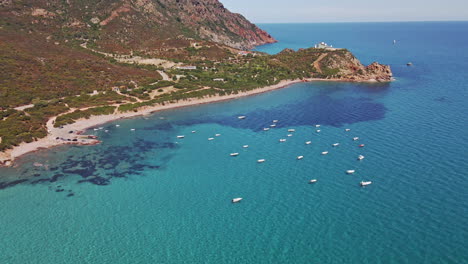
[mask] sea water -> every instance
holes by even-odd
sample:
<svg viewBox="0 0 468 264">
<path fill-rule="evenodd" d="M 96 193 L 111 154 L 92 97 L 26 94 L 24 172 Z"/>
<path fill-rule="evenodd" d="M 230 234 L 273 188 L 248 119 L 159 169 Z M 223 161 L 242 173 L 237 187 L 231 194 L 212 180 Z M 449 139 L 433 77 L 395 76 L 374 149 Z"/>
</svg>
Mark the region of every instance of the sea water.
<svg viewBox="0 0 468 264">
<path fill-rule="evenodd" d="M 262 52 L 275 53 L 287 47 L 295 49 L 309 47 L 322 40 L 334 46 L 347 48 L 366 64 L 376 61 L 391 65 L 396 81 L 386 84 L 368 84 L 323 82 L 303 83 L 267 93 L 230 101 L 161 112 L 149 116 L 117 121 L 103 125 L 102 130 L 88 132 L 99 136 L 103 143 L 95 146 L 63 146 L 27 155 L 20 159 L 15 168 L 0 168 L 0 263 L 468 263 L 468 257 L 468 51 L 468 22 L 426 22 L 420 23 L 266 24 L 261 26 L 278 39 L 279 43 L 257 48 Z M 360 181 L 373 181 L 370 186 L 360 188 Z M 242 197 L 242 202 L 232 205 L 231 198 Z M 274 120 L 278 120 L 275 127 L 265 132 Z M 357 171 L 351 175 L 345 174 L 350 168 Z M 358 162 L 357 155 L 364 155 L 365 159 Z M 316 184 L 307 184 L 312 179 L 318 179 Z M 265 163 L 257 163 L 257 159 L 266 159 Z"/>
</svg>

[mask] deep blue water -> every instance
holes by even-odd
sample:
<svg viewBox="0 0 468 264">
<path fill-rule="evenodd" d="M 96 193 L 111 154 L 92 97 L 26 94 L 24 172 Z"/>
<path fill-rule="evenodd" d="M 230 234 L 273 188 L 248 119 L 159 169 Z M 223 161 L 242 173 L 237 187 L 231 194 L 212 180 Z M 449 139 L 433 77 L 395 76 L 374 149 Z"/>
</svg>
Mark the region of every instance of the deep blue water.
<svg viewBox="0 0 468 264">
<path fill-rule="evenodd" d="M 364 63 L 379 62 L 391 65 L 396 81 L 389 84 L 366 84 L 321 82 L 300 84 L 268 93 L 232 101 L 161 112 L 148 117 L 117 121 L 104 126 L 110 133 L 96 132 L 104 142 L 100 145 L 60 147 L 24 156 L 16 168 L 0 169 L 0 263 L 468 263 L 468 84 L 468 22 L 417 23 L 266 24 L 261 26 L 281 42 L 260 47 L 261 51 L 275 53 L 287 47 L 297 49 L 311 46 L 321 41 L 351 50 Z M 371 180 L 373 184 L 365 188 L 358 187 L 361 180 Z M 263 132 L 275 119 L 279 120 L 276 128 Z M 244 197 L 240 204 L 231 204 L 230 199 Z M 292 137 L 286 137 L 288 128 L 297 129 Z M 348 169 L 356 169 L 355 175 L 345 175 Z M 308 184 L 309 179 L 319 179 L 315 185 Z M 321 124 L 321 133 L 316 132 L 315 124 Z M 229 157 L 231 152 L 240 152 L 238 157 Z M 366 157 L 362 162 L 355 159 L 361 154 Z M 262 158 L 268 160 L 261 165 L 255 162 Z M 246 120 L 238 120 L 238 115 L 247 115 Z M 405 66 L 408 61 L 415 63 L 412 67 Z M 177 139 L 176 135 L 186 135 L 185 139 Z M 287 142 L 279 143 L 279 138 L 287 138 Z M 323 151 L 329 151 L 328 156 L 319 155 Z M 341 144 L 335 148 L 330 145 L 336 142 Z M 303 154 L 304 160 L 295 159 Z M 303 143 L 312 140 L 311 146 Z"/>
</svg>

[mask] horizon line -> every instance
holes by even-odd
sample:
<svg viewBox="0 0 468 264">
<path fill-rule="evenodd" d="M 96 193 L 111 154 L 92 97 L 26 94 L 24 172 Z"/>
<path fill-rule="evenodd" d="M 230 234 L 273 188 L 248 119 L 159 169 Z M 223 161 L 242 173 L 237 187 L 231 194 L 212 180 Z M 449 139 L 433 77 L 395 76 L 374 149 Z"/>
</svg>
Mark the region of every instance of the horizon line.
<svg viewBox="0 0 468 264">
<path fill-rule="evenodd" d="M 253 22 L 252 20 L 252 23 L 257 24 L 311 24 L 332 23 L 411 23 L 432 22 L 468 22 L 468 20 L 396 20 L 394 21 L 319 21 L 299 22 Z"/>
</svg>

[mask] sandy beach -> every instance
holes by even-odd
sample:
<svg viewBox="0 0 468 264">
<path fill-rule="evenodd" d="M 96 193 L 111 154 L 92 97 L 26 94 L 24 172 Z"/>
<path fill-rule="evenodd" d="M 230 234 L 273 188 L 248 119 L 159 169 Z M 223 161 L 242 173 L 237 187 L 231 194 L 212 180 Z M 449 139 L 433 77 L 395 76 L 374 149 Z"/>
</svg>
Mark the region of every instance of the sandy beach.
<svg viewBox="0 0 468 264">
<path fill-rule="evenodd" d="M 49 132 L 47 137 L 38 140 L 30 143 L 23 143 L 13 148 L 0 153 L 0 166 L 12 166 L 14 161 L 19 157 L 25 154 L 39 150 L 67 144 L 91 145 L 100 143 L 99 139 L 90 138 L 81 134 L 85 129 L 98 126 L 111 121 L 145 115 L 164 110 L 217 102 L 234 99 L 266 92 L 286 87 L 296 83 L 318 81 L 346 81 L 339 79 L 311 79 L 301 80 L 284 80 L 275 85 L 259 88 L 233 95 L 217 96 L 208 97 L 200 99 L 190 99 L 170 104 L 145 107 L 136 112 L 129 112 L 107 115 L 93 116 L 88 119 L 81 119 L 72 124 L 67 125 L 62 128 L 55 128 L 53 125 L 56 117 L 51 118 L 47 123 L 47 128 Z"/>
</svg>

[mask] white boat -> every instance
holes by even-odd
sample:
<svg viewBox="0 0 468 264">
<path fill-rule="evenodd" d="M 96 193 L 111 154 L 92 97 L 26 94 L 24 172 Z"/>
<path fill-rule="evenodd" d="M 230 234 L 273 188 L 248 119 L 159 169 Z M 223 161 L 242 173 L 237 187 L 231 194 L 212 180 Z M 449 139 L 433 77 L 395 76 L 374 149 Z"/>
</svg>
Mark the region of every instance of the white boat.
<svg viewBox="0 0 468 264">
<path fill-rule="evenodd" d="M 92 129 L 95 131 L 98 131 L 98 129 L 96 128 Z"/>
<path fill-rule="evenodd" d="M 325 155 L 326 155 L 330 152 L 327 151 L 325 151 L 320 154 Z"/>
<path fill-rule="evenodd" d="M 186 137 L 184 135 L 180 135 L 176 137 L 179 139 L 182 139 Z"/>
<path fill-rule="evenodd" d="M 270 127 L 277 127 L 275 126 L 277 125 L 274 124 L 270 125 Z"/>
<path fill-rule="evenodd" d="M 261 159 L 257 160 L 258 163 L 262 163 L 266 161 L 265 159 Z"/>
<path fill-rule="evenodd" d="M 245 116 L 238 116 L 238 119 L 245 119 L 247 117 Z"/>
<path fill-rule="evenodd" d="M 355 172 L 355 170 L 347 170 L 346 173 L 349 174 L 354 174 Z"/>
<path fill-rule="evenodd" d="M 354 137 L 353 140 L 355 141 L 359 140 L 359 137 Z"/>
<path fill-rule="evenodd" d="M 346 133 L 347 132 L 351 131 L 351 129 L 345 129 Z"/>
<path fill-rule="evenodd" d="M 322 131 L 320 130 L 316 130 L 317 133 L 320 133 Z"/>
<path fill-rule="evenodd" d="M 303 156 L 298 156 L 297 159 L 299 160 L 301 160 L 305 157 Z"/>
<path fill-rule="evenodd" d="M 234 198 L 233 200 L 232 198 L 232 203 L 240 203 L 238 202 L 242 201 L 243 198 Z"/>
<path fill-rule="evenodd" d="M 358 156 L 358 160 L 363 160 L 365 157 L 366 156 L 360 155 Z"/>
<path fill-rule="evenodd" d="M 196 133 L 196 131 L 191 131 L 191 133 Z"/>
<path fill-rule="evenodd" d="M 102 127 L 97 128 L 100 130 L 101 130 L 105 129 Z"/>
<path fill-rule="evenodd" d="M 103 131 L 106 133 L 107 133 L 110 131 L 108 130 Z"/>
<path fill-rule="evenodd" d="M 339 143 L 336 143 L 332 144 L 333 147 L 335 147 L 339 146 Z"/>
<path fill-rule="evenodd" d="M 318 128 L 322 125 L 315 125 L 316 128 Z"/>
<path fill-rule="evenodd" d="M 248 145 L 244 145 L 243 148 L 248 148 L 250 146 Z"/>
<path fill-rule="evenodd" d="M 114 126 L 119 127 L 121 126 L 117 124 L 117 125 Z"/>
<path fill-rule="evenodd" d="M 395 40 L 393 40 L 393 44 L 396 44 L 397 41 Z"/>
<path fill-rule="evenodd" d="M 134 128 L 130 129 L 131 131 L 135 131 L 137 129 L 132 129 Z"/>
<path fill-rule="evenodd" d="M 370 181 L 361 181 L 360 184 L 362 186 L 366 186 L 372 184 L 372 182 Z"/>
<path fill-rule="evenodd" d="M 308 145 L 312 143 L 312 141 L 309 141 L 305 142 L 306 145 Z"/>
<path fill-rule="evenodd" d="M 311 184 L 312 183 L 316 183 L 317 181 L 317 179 L 312 179 L 308 182 Z"/>
<path fill-rule="evenodd" d="M 221 134 L 215 134 L 216 138 L 217 137 L 221 136 Z"/>
<path fill-rule="evenodd" d="M 288 129 L 288 132 L 295 132 L 295 129 Z"/>
<path fill-rule="evenodd" d="M 229 155 L 234 157 L 239 155 L 239 153 L 232 153 Z"/>
<path fill-rule="evenodd" d="M 273 120 L 273 123 L 277 123 L 279 121 L 277 120 Z"/>
<path fill-rule="evenodd" d="M 263 128 L 264 131 L 266 131 L 270 130 L 270 128 Z"/>
<path fill-rule="evenodd" d="M 289 137 L 290 137 L 294 136 L 291 134 L 286 135 Z"/>
<path fill-rule="evenodd" d="M 279 142 L 286 142 L 286 139 L 280 139 Z"/>
<path fill-rule="evenodd" d="M 214 138 L 208 138 L 209 141 L 214 140 Z"/>
</svg>

